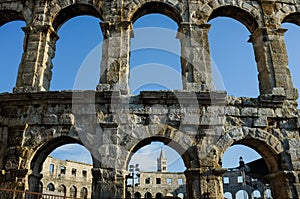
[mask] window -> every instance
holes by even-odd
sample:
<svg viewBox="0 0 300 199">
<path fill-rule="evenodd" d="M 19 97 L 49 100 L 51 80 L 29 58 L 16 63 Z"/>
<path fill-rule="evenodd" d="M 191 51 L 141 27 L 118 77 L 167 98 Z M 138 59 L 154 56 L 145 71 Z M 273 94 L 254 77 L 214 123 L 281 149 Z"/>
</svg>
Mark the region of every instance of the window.
<svg viewBox="0 0 300 199">
<path fill-rule="evenodd" d="M 82 175 L 85 179 L 87 176 L 87 171 L 85 170 L 82 171 Z"/>
<path fill-rule="evenodd" d="M 78 171 L 74 168 L 72 168 L 71 172 L 72 176 L 76 176 L 76 171 Z"/>
<path fill-rule="evenodd" d="M 161 178 L 156 178 L 156 184 L 161 184 Z"/>
<path fill-rule="evenodd" d="M 66 173 L 66 167 L 65 166 L 61 166 L 60 169 L 60 173 L 61 175 L 65 175 Z"/>
<path fill-rule="evenodd" d="M 145 180 L 145 184 L 150 184 L 150 177 L 147 177 Z"/>
<path fill-rule="evenodd" d="M 167 170 L 166 169 L 166 167 L 163 167 L 163 171 Z"/>
<path fill-rule="evenodd" d="M 243 177 L 242 176 L 238 176 L 237 179 L 238 184 L 239 183 L 243 183 Z"/>
<path fill-rule="evenodd" d="M 172 184 L 172 179 L 170 178 L 167 179 L 167 184 Z"/>
<path fill-rule="evenodd" d="M 54 164 L 50 164 L 49 168 L 49 172 L 52 173 L 54 172 Z"/>
<path fill-rule="evenodd" d="M 223 183 L 225 184 L 229 184 L 229 177 L 223 177 Z"/>
<path fill-rule="evenodd" d="M 181 179 L 178 179 L 178 184 L 181 185 L 183 184 L 183 179 L 179 178 Z"/>
</svg>

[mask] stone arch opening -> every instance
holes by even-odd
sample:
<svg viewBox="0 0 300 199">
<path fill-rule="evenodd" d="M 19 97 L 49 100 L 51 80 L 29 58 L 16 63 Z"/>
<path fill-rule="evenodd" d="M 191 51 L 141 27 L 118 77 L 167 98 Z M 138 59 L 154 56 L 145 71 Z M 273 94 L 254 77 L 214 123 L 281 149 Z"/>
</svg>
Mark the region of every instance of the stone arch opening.
<svg viewBox="0 0 300 199">
<path fill-rule="evenodd" d="M 229 192 L 225 192 L 224 194 L 224 198 L 227 199 L 232 199 L 232 194 Z"/>
<path fill-rule="evenodd" d="M 149 14 L 156 13 L 165 15 L 169 17 L 175 21 L 178 25 L 183 21 L 182 18 L 180 11 L 175 6 L 170 4 L 166 2 L 148 2 L 139 6 L 131 13 L 134 13 L 130 16 L 130 20 L 134 23 L 137 19 L 147 14 Z"/>
<path fill-rule="evenodd" d="M 256 161 L 251 165 L 255 171 L 260 171 L 255 173 L 256 177 L 262 180 L 262 189 L 269 184 L 271 184 L 272 190 L 272 195 L 279 197 L 283 195 L 287 195 L 286 191 L 281 187 L 284 187 L 281 180 L 284 176 L 280 175 L 280 171 L 283 159 L 282 160 L 283 152 L 283 147 L 281 141 L 277 138 L 267 132 L 259 130 L 253 131 L 249 129 L 244 129 L 244 132 L 242 132 L 236 129 L 230 132 L 231 136 L 231 142 L 224 145 L 223 142 L 222 153 L 222 157 L 224 152 L 232 145 L 240 144 L 248 147 L 256 151 L 260 156 L 261 154 L 262 159 Z M 244 133 L 242 137 L 240 133 Z M 217 145 L 221 144 L 221 140 Z M 240 173 L 240 171 L 236 171 Z"/>
<path fill-rule="evenodd" d="M 0 13 L 0 27 L 5 24 L 9 22 L 16 21 L 18 20 L 25 21 L 25 19 L 22 13 L 12 10 L 1 10 Z"/>
<path fill-rule="evenodd" d="M 178 26 L 174 20 L 166 15 L 150 13 L 139 18 L 133 25 L 134 36 L 131 40 L 130 49 L 130 77 L 129 82 L 131 93 L 137 94 L 142 90 L 175 90 L 182 89 L 183 83 L 180 55 L 180 41 L 176 38 Z"/>
<path fill-rule="evenodd" d="M 300 19 L 300 13 L 292 13 L 285 17 L 282 22 L 282 27 L 287 30 L 284 34 L 285 46 L 286 46 L 288 61 L 288 65 L 294 86 L 294 87 L 298 89 L 298 110 L 300 107 L 300 102 L 299 93 L 300 85 L 300 81 L 298 77 L 300 73 L 300 69 L 299 60 L 298 56 L 300 52 L 298 47 L 300 44 L 298 37 L 300 33 L 300 22 L 299 17 Z"/>
<path fill-rule="evenodd" d="M 59 136 L 61 137 L 54 138 L 43 143 L 36 151 L 30 162 L 30 170 L 28 180 L 28 188 L 30 191 L 37 192 L 37 188 L 36 185 L 41 181 L 45 182 L 51 180 L 56 183 L 57 186 L 62 185 L 61 189 L 65 194 L 69 195 L 71 185 L 61 184 L 62 181 L 67 182 L 63 179 L 68 178 L 85 180 L 87 184 L 92 177 L 91 171 L 92 165 L 89 165 L 80 160 L 73 161 L 70 152 L 74 151 L 79 158 L 83 156 L 78 154 L 86 153 L 76 146 L 80 145 L 83 146 L 81 142 L 77 139 L 72 137 L 66 136 Z M 67 146 L 70 147 L 68 149 L 64 148 L 59 151 L 56 151 L 57 154 L 53 154 L 58 158 L 55 158 L 49 156 L 56 148 Z M 75 145 L 69 145 L 71 144 L 77 144 Z M 70 151 L 67 154 L 66 151 Z"/>
<path fill-rule="evenodd" d="M 248 42 L 249 38 L 249 32 L 246 27 L 241 22 L 230 16 L 220 17 L 216 16 L 210 20 L 211 27 L 209 33 L 210 53 L 212 61 L 213 80 L 217 90 L 227 90 L 228 95 L 241 96 L 255 97 L 259 96 L 259 82 L 257 76 L 258 72 L 253 50 L 253 46 Z M 232 71 L 234 71 L 235 77 L 232 79 Z M 230 31 L 230 33 L 226 33 L 226 31 Z M 247 81 L 243 80 L 247 77 Z"/>
<path fill-rule="evenodd" d="M 56 51 L 53 60 L 52 78 L 50 88 L 52 90 L 95 90 L 96 87 L 99 81 L 102 44 L 103 37 L 99 25 L 99 18 L 89 15 L 81 16 L 75 16 L 64 23 L 60 28 L 57 34 L 58 34 L 60 38 L 56 43 Z"/>
<path fill-rule="evenodd" d="M 18 72 L 18 67 L 20 64 L 22 56 L 24 50 L 23 47 L 25 36 L 24 32 L 22 29 L 22 27 L 26 26 L 24 19 L 18 16 L 16 12 L 10 12 L 0 11 L 0 41 L 1 45 L 0 50 L 1 51 L 0 56 L 1 63 L 0 64 L 1 73 L 0 74 L 0 92 L 12 92 L 17 80 Z M 15 18 L 9 16 L 16 14 Z"/>
<path fill-rule="evenodd" d="M 73 186 L 70 187 L 70 197 L 76 198 L 77 196 L 77 187 L 73 185 Z"/>
<path fill-rule="evenodd" d="M 52 25 L 55 30 L 58 31 L 59 28 L 67 21 L 77 16 L 87 15 L 89 16 L 93 16 L 100 19 L 101 20 L 103 20 L 102 15 L 96 8 L 89 4 L 83 4 L 77 3 L 66 7 L 62 9 L 52 17 Z"/>
<path fill-rule="evenodd" d="M 55 191 L 55 187 L 53 183 L 49 183 L 47 186 L 47 191 L 54 192 Z"/>
<path fill-rule="evenodd" d="M 140 149 L 145 146 L 149 145 L 153 142 L 160 142 L 168 146 L 176 151 L 181 157 L 184 163 L 184 165 L 187 169 L 190 168 L 191 168 L 191 160 L 192 158 L 189 153 L 188 149 L 186 149 L 182 146 L 176 141 L 172 140 L 171 138 L 156 136 L 151 136 L 153 137 L 146 138 L 141 140 L 137 143 L 131 148 L 130 153 L 128 157 L 126 162 L 128 163 L 126 165 L 128 168 L 129 162 L 134 154 Z"/>
<path fill-rule="evenodd" d="M 83 187 L 80 192 L 80 198 L 85 199 L 87 199 L 88 195 L 88 189 L 85 187 Z"/>
<path fill-rule="evenodd" d="M 185 172 L 189 164 L 184 163 L 183 157 L 187 163 L 190 159 L 188 154 L 181 153 L 177 152 L 179 151 L 183 152 L 178 143 L 172 143 L 175 141 L 171 141 L 165 138 L 153 138 L 153 137 L 141 141 L 133 148 L 131 156 L 129 159 L 128 169 L 130 177 L 135 175 L 131 171 L 131 167 L 134 167 L 134 165 L 138 165 L 139 169 L 136 176 L 138 176 L 135 182 L 139 186 L 133 187 L 132 179 L 128 179 L 132 181 L 127 181 L 127 185 L 131 185 L 127 187 L 127 192 L 133 189 L 142 193 L 144 191 L 150 186 L 152 187 L 152 191 L 150 192 L 154 197 L 159 198 L 164 196 L 168 193 L 173 193 L 176 195 L 179 193 L 187 193 L 187 175 Z"/>
<path fill-rule="evenodd" d="M 252 33 L 258 28 L 258 22 L 256 21 L 254 16 L 248 12 L 240 8 L 233 6 L 223 6 L 214 10 L 209 17 L 208 20 L 209 21 L 217 17 L 227 17 L 232 18 L 240 22 L 246 26 L 248 30 Z"/>
</svg>

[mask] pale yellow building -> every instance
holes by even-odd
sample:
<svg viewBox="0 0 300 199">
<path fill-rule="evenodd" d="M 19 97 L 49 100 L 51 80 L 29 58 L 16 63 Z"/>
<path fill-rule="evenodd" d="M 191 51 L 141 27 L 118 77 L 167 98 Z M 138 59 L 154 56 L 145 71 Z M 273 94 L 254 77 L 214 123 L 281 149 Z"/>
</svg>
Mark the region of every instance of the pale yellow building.
<svg viewBox="0 0 300 199">
<path fill-rule="evenodd" d="M 68 196 L 78 198 L 82 198 L 84 199 L 91 198 L 92 173 L 91 173 L 92 165 L 84 163 L 67 160 L 62 160 L 56 159 L 50 156 L 48 156 L 45 161 L 43 165 L 42 171 L 43 177 L 41 180 L 41 188 L 43 193 Z"/>
</svg>

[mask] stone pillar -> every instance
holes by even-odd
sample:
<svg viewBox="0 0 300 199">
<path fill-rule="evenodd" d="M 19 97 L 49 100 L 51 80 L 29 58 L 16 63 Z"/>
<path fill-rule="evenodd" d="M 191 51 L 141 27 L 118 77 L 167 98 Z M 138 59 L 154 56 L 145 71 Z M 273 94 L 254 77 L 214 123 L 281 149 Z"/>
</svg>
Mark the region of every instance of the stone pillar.
<svg viewBox="0 0 300 199">
<path fill-rule="evenodd" d="M 129 94 L 129 87 L 128 83 L 129 75 L 129 57 L 131 32 L 132 26 L 131 22 L 127 21 L 122 21 L 113 23 L 106 21 L 100 23 L 104 38 L 102 50 L 101 73 L 100 78 L 100 82 L 97 88 L 98 91 L 109 90 L 119 90 L 123 94 Z"/>
<path fill-rule="evenodd" d="M 48 91 L 50 86 L 50 81 L 52 77 L 52 71 L 51 73 L 52 65 L 52 58 L 54 57 L 55 47 L 55 43 L 58 37 L 54 29 L 49 25 L 30 25 L 23 28 L 25 35 L 24 47 L 24 51 L 18 73 L 16 87 L 14 88 L 14 92 L 31 92 Z"/>
<path fill-rule="evenodd" d="M 297 177 L 292 171 L 278 171 L 280 172 L 272 173 L 267 176 L 266 177 L 270 183 L 271 186 L 272 196 L 274 198 L 288 199 L 299 198 L 300 194 L 298 191 L 297 193 L 297 186 L 295 183 L 295 181 Z"/>
<path fill-rule="evenodd" d="M 177 35 L 181 42 L 181 59 L 183 82 L 183 87 L 185 90 L 196 91 L 207 91 L 214 90 L 212 79 L 212 72 L 211 67 L 210 52 L 208 38 L 208 33 L 210 26 L 209 24 L 201 24 L 203 25 L 195 24 L 191 24 L 186 22 L 182 22 L 179 26 L 179 31 Z"/>
<path fill-rule="evenodd" d="M 200 181 L 200 169 L 198 168 L 191 168 L 185 171 L 186 181 L 186 199 L 200 199 L 201 192 Z"/>
<path fill-rule="evenodd" d="M 40 182 L 43 176 L 42 174 L 38 173 L 31 172 L 33 173 L 29 174 L 28 179 L 28 187 L 29 185 L 28 189 L 26 188 L 24 189 L 31 191 L 29 192 L 34 192 L 39 193 L 41 191 L 40 188 Z M 34 199 L 37 197 L 34 195 L 29 195 L 27 199 Z M 43 185 L 46 186 L 48 185 Z"/>
<path fill-rule="evenodd" d="M 7 150 L 7 146 L 8 134 L 8 127 L 6 126 L 1 126 L 0 129 L 0 167 L 1 171 L 3 168 L 4 170 L 3 159 Z"/>
<path fill-rule="evenodd" d="M 258 28 L 252 35 L 249 41 L 251 41 L 253 44 L 259 74 L 258 76 L 259 80 L 260 94 L 263 95 L 269 94 L 284 95 L 289 99 L 297 99 L 297 92 L 293 85 L 288 67 L 288 60 L 286 48 L 284 41 L 284 32 L 287 30 L 279 28 L 271 30 L 265 27 L 263 28 Z"/>
<path fill-rule="evenodd" d="M 92 199 L 107 198 L 111 197 L 112 198 L 125 198 L 126 191 L 125 186 L 125 182 L 127 171 L 113 169 L 111 168 L 107 169 L 99 168 L 93 168 L 92 171 L 93 178 L 92 185 Z"/>
</svg>

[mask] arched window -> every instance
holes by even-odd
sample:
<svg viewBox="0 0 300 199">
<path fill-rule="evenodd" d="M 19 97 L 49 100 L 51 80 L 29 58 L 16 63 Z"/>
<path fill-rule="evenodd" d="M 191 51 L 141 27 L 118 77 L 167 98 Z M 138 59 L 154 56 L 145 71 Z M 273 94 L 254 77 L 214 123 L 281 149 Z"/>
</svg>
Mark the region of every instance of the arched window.
<svg viewBox="0 0 300 199">
<path fill-rule="evenodd" d="M 137 94 L 142 90 L 171 90 L 182 89 L 182 80 L 180 60 L 180 42 L 176 37 L 178 26 L 172 19 L 161 14 L 148 14 L 140 18 L 133 24 L 134 30 L 134 38 L 131 39 L 130 71 L 130 77 L 129 82 L 131 93 Z"/>
<path fill-rule="evenodd" d="M 136 199 L 141 199 L 141 194 L 138 192 L 137 191 L 134 195 Z"/>
<path fill-rule="evenodd" d="M 162 199 L 163 198 L 163 194 L 161 193 L 156 193 L 155 198 L 158 199 Z"/>
<path fill-rule="evenodd" d="M 257 97 L 259 94 L 258 72 L 255 60 L 252 44 L 247 42 L 249 39 L 249 32 L 245 26 L 237 21 L 227 17 L 217 17 L 210 21 L 211 27 L 209 33 L 209 39 L 211 56 L 212 62 L 213 80 L 217 90 L 226 90 L 229 95 L 240 96 Z"/>
<path fill-rule="evenodd" d="M 252 193 L 252 199 L 261 199 L 262 197 L 261 196 L 261 192 L 260 194 L 259 190 L 254 190 Z"/>
<path fill-rule="evenodd" d="M 149 192 L 145 193 L 145 194 L 144 198 L 147 199 L 151 199 L 152 198 L 152 194 Z"/>
<path fill-rule="evenodd" d="M 49 191 L 54 192 L 55 190 L 54 184 L 50 183 L 47 185 L 47 191 Z"/>
<path fill-rule="evenodd" d="M 240 190 L 236 193 L 235 198 L 238 199 L 249 199 L 248 193 L 244 190 Z"/>
<path fill-rule="evenodd" d="M 80 197 L 83 199 L 87 199 L 88 195 L 88 191 L 87 188 L 83 187 L 80 192 Z"/>
<path fill-rule="evenodd" d="M 74 186 L 73 185 L 70 189 L 70 197 L 76 198 L 77 196 L 77 188 Z"/>
<path fill-rule="evenodd" d="M 62 184 L 62 185 L 59 186 L 58 191 L 59 193 L 63 193 L 63 195 L 66 195 L 66 186 Z"/>
<path fill-rule="evenodd" d="M 26 26 L 25 21 L 13 21 L 15 22 L 10 22 L 0 26 L 0 44 L 1 42 L 0 49 L 0 92 L 12 92 L 13 88 L 16 84 L 16 81 L 18 73 L 18 68 L 21 62 L 21 58 L 23 53 L 24 32 L 21 28 Z"/>
<path fill-rule="evenodd" d="M 232 199 L 232 194 L 230 192 L 226 192 L 225 194 L 224 192 L 224 198 L 227 199 Z"/>
</svg>

